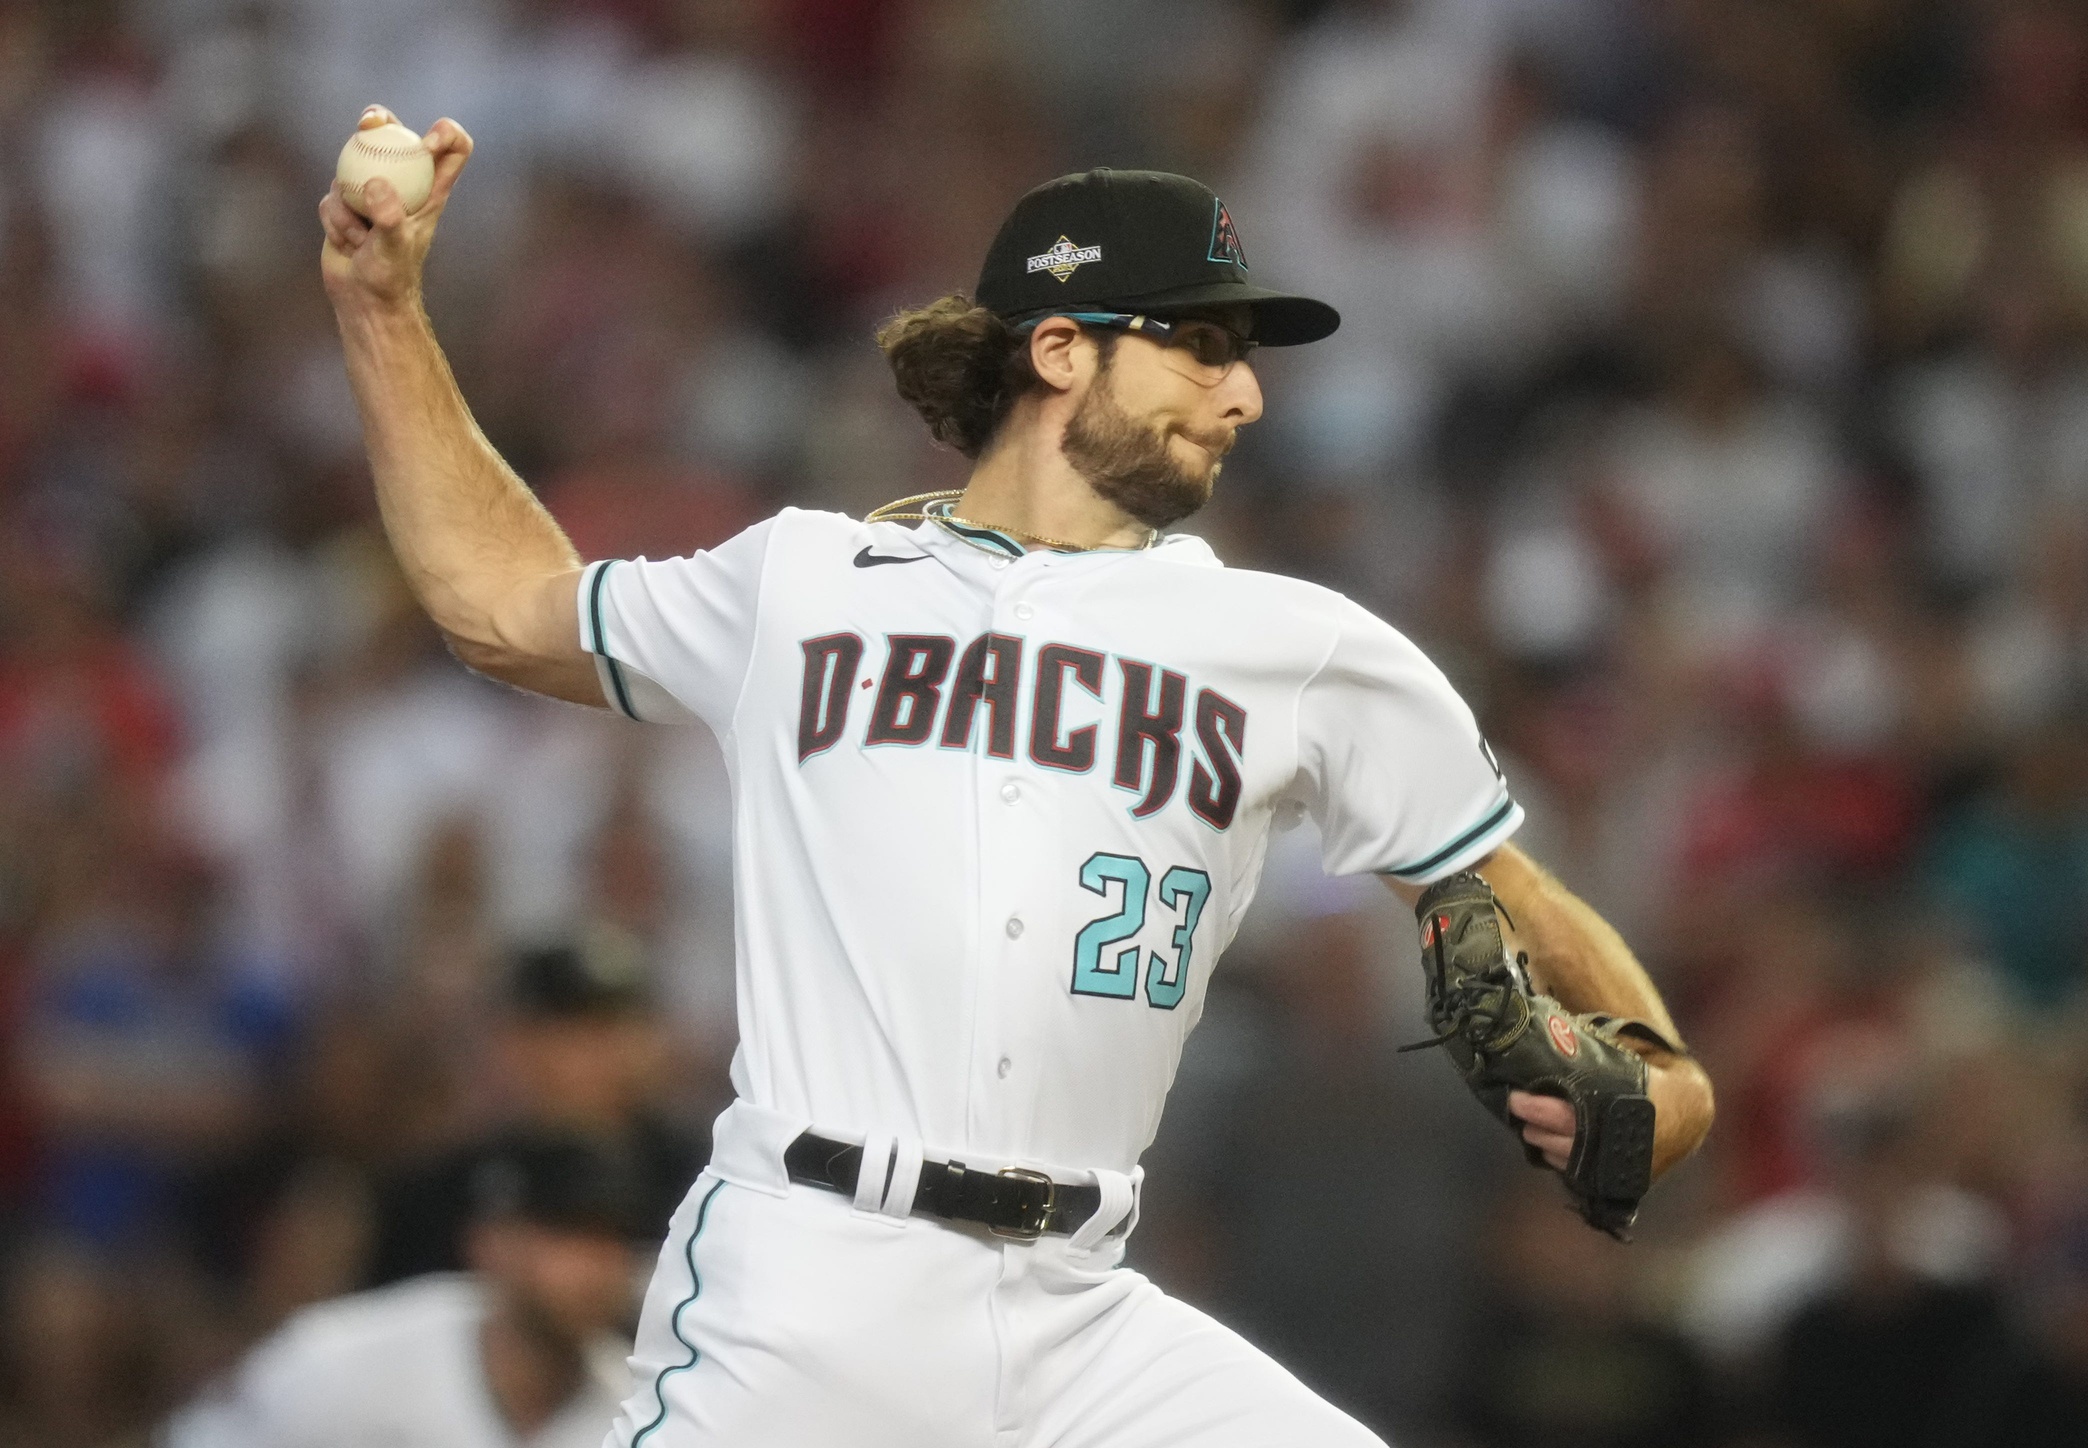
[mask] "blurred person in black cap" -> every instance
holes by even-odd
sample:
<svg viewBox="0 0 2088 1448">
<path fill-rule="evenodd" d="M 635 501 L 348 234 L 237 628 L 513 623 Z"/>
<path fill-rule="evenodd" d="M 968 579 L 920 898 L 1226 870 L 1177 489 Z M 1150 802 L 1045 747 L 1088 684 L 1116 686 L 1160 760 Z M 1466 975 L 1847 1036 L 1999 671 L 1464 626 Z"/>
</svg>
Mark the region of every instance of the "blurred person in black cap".
<svg viewBox="0 0 2088 1448">
<path fill-rule="evenodd" d="M 1870 1073 L 1850 1059 L 1813 1105 L 1817 1147 L 1844 1214 L 1837 1281 L 1795 1312 L 1779 1333 L 1768 1363 L 1764 1418 L 1794 1448 L 2025 1448 L 2039 1439 L 2000 1436 L 2005 1414 L 2029 1407 L 2018 1398 L 2026 1351 L 1996 1276 L 1972 1242 L 1979 1225 L 1935 1206 L 1943 1153 L 1936 1149 L 1934 1086 L 1906 1066 L 1895 1070 L 1890 1059 Z"/>
<path fill-rule="evenodd" d="M 640 1191 L 626 1161 L 584 1136 L 531 1129 L 503 1133 L 482 1151 L 470 1176 L 465 1272 L 436 1274 L 308 1307 L 252 1351 L 228 1378 L 172 1417 L 158 1437 L 163 1448 L 357 1448 L 376 1443 L 402 1448 L 597 1448 L 628 1383 L 624 1363 L 634 1292 Z"/>
<path fill-rule="evenodd" d="M 1348 599 L 1295 579 L 1223 567 L 1203 539 L 1164 531 L 1205 504 L 1239 432 L 1263 414 L 1250 351 L 1325 338 L 1339 322 L 1331 306 L 1254 282 L 1232 214 L 1206 186 L 1177 174 L 1099 169 L 1048 181 L 1016 201 L 974 289 L 897 316 L 878 335 L 903 399 L 974 467 L 963 492 L 917 496 L 858 519 L 789 509 L 689 558 L 581 562 L 569 539 L 476 429 L 421 304 L 421 267 L 473 143 L 447 118 L 425 136 L 437 162 L 431 199 L 412 215 L 373 182 L 366 220 L 334 189 L 321 201 L 323 278 L 338 321 L 387 530 L 409 580 L 462 662 L 518 687 L 652 721 L 698 716 L 718 735 L 733 780 L 739 1045 L 709 1167 L 674 1217 L 636 1334 L 636 1389 L 609 1440 L 626 1448 L 846 1442 L 910 1447 L 1051 1441 L 1062 1448 L 1378 1442 L 1241 1337 L 1122 1267 L 1148 1144 L 1217 959 L 1252 899 L 1272 830 L 1313 813 L 1331 874 L 1379 874 L 1409 906 L 1442 881 L 1490 913 L 1495 889 L 1531 947 L 1531 971 L 1572 1010 L 1632 1018 L 1654 1044 L 1607 1049 L 1633 1083 L 1634 1157 L 1614 1180 L 1643 1183 L 1691 1153 L 1709 1126 L 1710 1093 L 1645 973 L 1617 935 L 1507 841 L 1523 818 L 1469 708 L 1419 648 Z M 1608 1157 L 1567 1100 L 1504 1090 L 1501 1113 L 1539 1161 L 1563 1174 Z"/>
<path fill-rule="evenodd" d="M 701 1169 L 708 1150 L 702 1132 L 672 1119 L 657 1107 L 668 1057 L 666 1033 L 657 1011 L 650 967 L 639 944 L 622 932 L 596 928 L 573 941 L 519 950 L 509 960 L 491 1054 L 503 1123 L 574 1130 L 594 1137 L 627 1157 L 636 1183 L 639 1236 L 653 1241 L 664 1235 L 668 1220 Z M 402 1171 L 380 1187 L 369 1282 L 376 1286 L 423 1272 L 455 1270 L 461 1263 L 461 1234 L 488 1142 L 473 1141 Z"/>
</svg>

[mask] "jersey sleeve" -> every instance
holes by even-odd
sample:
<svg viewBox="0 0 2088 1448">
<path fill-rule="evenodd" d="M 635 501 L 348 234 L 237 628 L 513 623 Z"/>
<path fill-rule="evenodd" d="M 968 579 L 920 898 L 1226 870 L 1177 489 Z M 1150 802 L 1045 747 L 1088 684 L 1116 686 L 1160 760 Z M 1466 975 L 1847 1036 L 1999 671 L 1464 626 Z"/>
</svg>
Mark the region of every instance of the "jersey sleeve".
<svg viewBox="0 0 2088 1448">
<path fill-rule="evenodd" d="M 1524 818 L 1470 709 L 1438 668 L 1402 634 L 1345 599 L 1339 614 L 1337 636 L 1325 661 L 1305 686 L 1299 702 L 1299 762 L 1301 795 L 1321 828 L 1323 865 L 1329 874 L 1379 873 L 1419 886 L 1466 868 L 1510 837 Z"/>
<path fill-rule="evenodd" d="M 610 560 L 590 564 L 583 573 L 578 598 L 581 644 L 595 659 L 609 706 L 630 718 L 664 723 L 693 714 L 722 734 L 728 729 L 750 665 L 763 572 L 776 520 L 768 519 L 740 533 L 717 548 L 667 560 Z"/>
</svg>

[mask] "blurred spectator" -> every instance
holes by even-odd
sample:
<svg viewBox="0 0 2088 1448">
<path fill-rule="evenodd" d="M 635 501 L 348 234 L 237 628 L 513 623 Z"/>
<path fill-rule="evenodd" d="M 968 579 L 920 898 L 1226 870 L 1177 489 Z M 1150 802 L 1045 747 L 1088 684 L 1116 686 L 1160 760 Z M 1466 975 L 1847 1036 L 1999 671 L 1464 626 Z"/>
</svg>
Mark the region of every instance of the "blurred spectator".
<svg viewBox="0 0 2088 1448">
<path fill-rule="evenodd" d="M 170 1231 L 180 1192 L 197 1167 L 245 1145 L 258 1125 L 264 1095 L 282 1071 L 294 1020 L 290 1005 L 266 980 L 219 950 L 212 936 L 213 879 L 190 859 L 120 858 L 110 861 L 101 896 L 82 915 L 46 935 L 35 962 L 40 981 L 28 1021 L 28 1067 L 48 1157 L 41 1215 L 63 1237 L 112 1251 L 151 1246 Z"/>
<path fill-rule="evenodd" d="M 2077 996 L 2088 983 L 2088 740 L 2080 713 L 2071 709 L 2027 732 L 2012 746 L 1995 787 L 1969 800 L 1939 822 L 1931 843 L 1929 865 L 1936 887 L 1971 940 L 1988 955 L 2027 1005 L 2047 1008 Z"/>
<path fill-rule="evenodd" d="M 1800 1107 L 1807 1132 L 1804 1183 L 1736 1212 L 1700 1245 L 1686 1315 L 1693 1336 L 1731 1369 L 1767 1373 L 1764 1401 L 1804 1442 L 1841 1443 L 1868 1419 L 1855 1396 L 1882 1375 L 1905 1374 L 1904 1391 L 1935 1410 L 1907 1406 L 1901 1428 L 1931 1419 L 1961 1434 L 1984 1399 L 1966 1395 L 1989 1391 L 2008 1360 L 1982 1357 L 2003 1323 L 1996 1284 L 2007 1229 L 1995 1206 L 1958 1186 L 1941 1143 L 1944 1097 L 1924 1080 L 1902 1044 L 1874 1030 L 1846 1028 L 1813 1047 L 1814 1069 Z M 1915 1388 L 1933 1388 L 1939 1397 L 1923 1401 Z M 1941 1442 L 1986 1441 L 1945 1435 Z"/>
<path fill-rule="evenodd" d="M 619 1161 L 585 1140 L 540 1133 L 514 1133 L 489 1144 L 469 1181 L 467 1274 L 431 1276 L 309 1308 L 254 1350 L 229 1380 L 171 1419 L 161 1439 L 171 1448 L 286 1448 L 290 1445 L 530 1445 L 534 1448 L 596 1445 L 625 1395 L 634 1266 L 631 1238 L 636 1191 Z"/>
<path fill-rule="evenodd" d="M 1809 1448 L 1863 1448 L 1867 1445 L 1968 1444 L 2011 1441 L 1994 1437 L 2020 1354 L 1997 1284 L 1983 1277 L 1923 1270 L 1936 1245 L 1921 1212 L 1932 1170 L 1924 1158 L 1915 1104 L 1890 1090 L 1847 1104 L 1826 1127 L 1839 1138 L 1838 1199 L 1846 1215 L 1840 1283 L 1835 1289 L 1800 1308 L 1778 1339 L 1773 1362 L 1772 1412 L 1794 1441 Z"/>
<path fill-rule="evenodd" d="M 577 943 L 521 951 L 509 961 L 490 1053 L 497 1132 L 520 1126 L 584 1133 L 628 1158 L 634 1196 L 634 1237 L 657 1241 L 708 1157 L 702 1135 L 659 1109 L 667 1047 L 648 964 L 634 940 L 605 929 Z M 383 1283 L 425 1272 L 455 1270 L 463 1250 L 462 1231 L 489 1144 L 482 1134 L 429 1160 L 409 1164 L 382 1186 L 371 1282 Z"/>
</svg>

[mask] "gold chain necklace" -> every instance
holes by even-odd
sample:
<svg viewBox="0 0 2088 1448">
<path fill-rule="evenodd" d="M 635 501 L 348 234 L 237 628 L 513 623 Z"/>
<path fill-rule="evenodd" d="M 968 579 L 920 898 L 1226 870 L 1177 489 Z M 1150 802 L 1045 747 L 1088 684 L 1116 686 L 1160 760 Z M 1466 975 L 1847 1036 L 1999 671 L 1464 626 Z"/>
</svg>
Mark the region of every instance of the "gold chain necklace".
<svg viewBox="0 0 2088 1448">
<path fill-rule="evenodd" d="M 931 513 L 925 509 L 938 503 L 952 503 L 963 495 L 961 490 L 934 492 L 906 497 L 872 510 L 866 517 L 867 522 L 896 521 L 933 521 L 1001 533 L 1055 550 L 1073 552 L 1100 551 L 1136 551 L 1152 548 L 1159 538 L 1158 530 L 1148 529 L 1147 539 L 1134 549 L 1099 545 L 1082 545 L 1033 533 L 1006 525 L 977 522 L 960 516 L 949 510 Z"/>
</svg>

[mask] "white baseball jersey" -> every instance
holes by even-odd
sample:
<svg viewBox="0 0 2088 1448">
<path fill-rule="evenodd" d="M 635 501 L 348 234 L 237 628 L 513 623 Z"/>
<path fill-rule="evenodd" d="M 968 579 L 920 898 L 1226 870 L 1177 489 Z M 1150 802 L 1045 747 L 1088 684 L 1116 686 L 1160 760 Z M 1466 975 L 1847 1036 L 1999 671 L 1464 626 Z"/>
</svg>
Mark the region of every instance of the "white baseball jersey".
<svg viewBox="0 0 2088 1448">
<path fill-rule="evenodd" d="M 498 1412 L 483 1367 L 478 1341 L 487 1306 L 483 1286 L 468 1275 L 442 1273 L 320 1304 L 298 1314 L 252 1352 L 225 1386 L 173 1417 L 157 1440 L 165 1448 L 512 1448 L 599 1448 L 629 1383 L 619 1344 L 606 1343 L 592 1374 L 550 1420 L 526 1440 L 517 1436 Z"/>
<path fill-rule="evenodd" d="M 580 629 L 617 709 L 640 719 L 691 711 L 719 735 L 734 788 L 740 1042 L 732 1073 L 740 1097 L 836 1134 L 899 1133 L 941 1156 L 1129 1172 L 1154 1135 L 1185 1037 L 1199 1016 L 1210 974 L 1252 899 L 1271 827 L 1313 814 L 1330 873 L 1381 872 L 1418 885 L 1458 870 L 1504 841 L 1522 820 L 1471 714 L 1438 669 L 1400 633 L 1334 592 L 1289 578 L 1222 567 L 1202 540 L 1179 535 L 1145 551 L 1027 552 L 1007 536 L 936 521 L 911 526 L 788 509 L 706 554 L 590 565 L 579 589 Z"/>
</svg>

